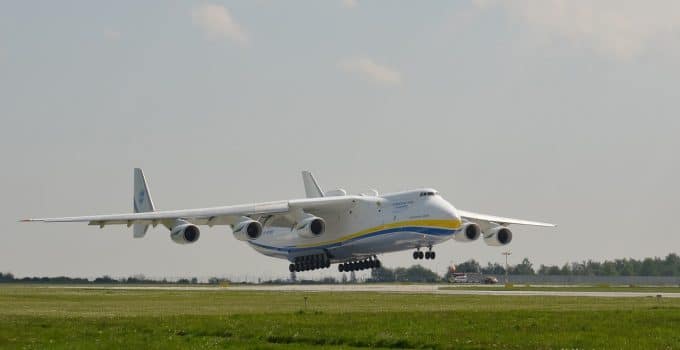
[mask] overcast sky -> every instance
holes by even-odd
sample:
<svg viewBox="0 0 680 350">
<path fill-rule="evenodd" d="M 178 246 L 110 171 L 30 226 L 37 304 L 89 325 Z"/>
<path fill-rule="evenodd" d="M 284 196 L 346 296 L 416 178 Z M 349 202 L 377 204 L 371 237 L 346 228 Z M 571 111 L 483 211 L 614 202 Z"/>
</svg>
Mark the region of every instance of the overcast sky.
<svg viewBox="0 0 680 350">
<path fill-rule="evenodd" d="M 287 276 L 287 262 L 262 256 L 234 238 L 227 227 L 204 228 L 199 242 L 185 247 L 173 243 L 164 227 L 151 230 L 143 240 L 133 240 L 131 229 L 120 227 L 97 228 L 81 224 L 20 224 L 19 218 L 115 213 L 132 211 L 132 167 L 144 168 L 156 206 L 161 209 L 189 208 L 303 197 L 300 169 L 310 169 L 326 189 L 341 187 L 355 194 L 374 187 L 384 193 L 424 186 L 436 188 L 458 208 L 491 214 L 554 222 L 558 229 L 514 227 L 511 263 L 528 256 L 536 265 L 587 259 L 663 256 L 680 248 L 680 233 L 674 220 L 680 210 L 680 114 L 680 2 L 673 0 L 634 0 L 398 1 L 256 1 L 225 2 L 153 1 L 94 2 L 90 1 L 8 1 L 0 3 L 0 154 L 2 158 L 0 220 L 5 225 L 0 246 L 0 269 L 17 275 L 124 276 L 141 273 L 150 276 L 226 276 L 240 278 Z M 504 248 L 488 247 L 481 241 L 468 244 L 449 242 L 436 247 L 437 260 L 419 262 L 443 274 L 447 265 L 474 258 L 483 263 L 501 261 Z M 383 256 L 387 267 L 412 265 L 410 251 Z M 339 276 L 335 268 L 322 274 Z"/>
</svg>

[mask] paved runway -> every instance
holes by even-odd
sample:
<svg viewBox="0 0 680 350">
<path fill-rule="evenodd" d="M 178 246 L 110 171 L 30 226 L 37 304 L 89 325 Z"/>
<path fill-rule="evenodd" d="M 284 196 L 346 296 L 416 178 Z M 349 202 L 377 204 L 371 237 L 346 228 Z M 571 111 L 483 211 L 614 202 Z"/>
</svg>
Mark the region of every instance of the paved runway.
<svg viewBox="0 0 680 350">
<path fill-rule="evenodd" d="M 135 290 L 152 290 L 205 291 L 209 290 L 218 291 L 222 290 L 243 291 L 277 291 L 284 292 L 288 291 L 309 292 L 371 292 L 394 293 L 414 293 L 456 295 L 483 295 L 506 296 L 555 296 L 578 297 L 659 297 L 668 298 L 680 298 L 680 293 L 656 292 L 621 292 L 581 291 L 556 291 L 552 290 L 546 291 L 497 290 L 482 286 L 478 287 L 465 287 L 449 289 L 440 289 L 446 285 L 420 284 L 404 285 L 394 284 L 340 284 L 336 285 L 232 285 L 227 287 L 195 286 L 81 286 L 69 288 L 98 289 Z"/>
<path fill-rule="evenodd" d="M 232 290 L 280 291 L 336 292 L 349 291 L 397 293 L 417 293 L 436 294 L 459 295 L 485 295 L 508 296 L 567 296 L 572 297 L 576 296 L 595 297 L 657 297 L 680 298 L 680 293 L 628 292 L 599 292 L 577 291 L 534 291 L 494 290 L 483 287 L 475 288 L 463 287 L 465 288 L 441 289 L 442 285 L 417 284 L 409 285 L 387 284 L 356 284 L 354 285 L 291 285 L 271 286 L 253 285 L 233 287 L 228 288 Z"/>
</svg>

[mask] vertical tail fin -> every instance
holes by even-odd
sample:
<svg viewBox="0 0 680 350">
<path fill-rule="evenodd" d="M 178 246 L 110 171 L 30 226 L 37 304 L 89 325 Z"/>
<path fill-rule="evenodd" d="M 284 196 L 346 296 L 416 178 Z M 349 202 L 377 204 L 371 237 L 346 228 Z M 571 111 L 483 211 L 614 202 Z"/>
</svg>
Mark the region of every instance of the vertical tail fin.
<svg viewBox="0 0 680 350">
<path fill-rule="evenodd" d="M 135 213 L 148 212 L 154 211 L 154 206 L 147 184 L 146 180 L 142 171 L 140 168 L 134 168 L 134 183 L 133 208 Z M 148 229 L 149 224 L 133 224 L 133 238 L 140 238 L 144 237 Z"/>
<path fill-rule="evenodd" d="M 324 197 L 324 194 L 311 172 L 307 171 L 302 171 L 302 177 L 304 185 L 307 198 L 311 198 Z"/>
</svg>

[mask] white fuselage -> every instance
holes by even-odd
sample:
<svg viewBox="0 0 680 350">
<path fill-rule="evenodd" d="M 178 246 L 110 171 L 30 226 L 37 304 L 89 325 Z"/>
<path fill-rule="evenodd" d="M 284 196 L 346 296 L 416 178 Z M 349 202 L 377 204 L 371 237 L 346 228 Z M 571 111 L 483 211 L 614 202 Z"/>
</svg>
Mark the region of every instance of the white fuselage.
<svg viewBox="0 0 680 350">
<path fill-rule="evenodd" d="M 351 209 L 341 212 L 335 211 L 321 214 L 326 223 L 325 232 L 317 237 L 301 237 L 293 226 L 285 226 L 275 223 L 265 223 L 262 235 L 257 239 L 248 241 L 251 247 L 263 254 L 292 261 L 299 256 L 326 253 L 334 263 L 383 253 L 422 248 L 427 248 L 450 239 L 461 230 L 462 223 L 453 206 L 432 189 L 423 189 L 384 195 L 377 197 L 363 197 Z"/>
</svg>

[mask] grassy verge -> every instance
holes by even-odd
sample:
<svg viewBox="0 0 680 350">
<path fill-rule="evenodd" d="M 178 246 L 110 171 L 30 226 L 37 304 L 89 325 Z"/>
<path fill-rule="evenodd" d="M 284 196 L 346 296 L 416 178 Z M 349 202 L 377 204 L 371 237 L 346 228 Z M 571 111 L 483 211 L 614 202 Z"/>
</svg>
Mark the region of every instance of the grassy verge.
<svg viewBox="0 0 680 350">
<path fill-rule="evenodd" d="M 0 348 L 108 349 L 133 348 L 171 349 L 188 348 L 238 348 L 295 349 L 311 347 L 332 348 L 406 348 L 473 349 L 652 348 L 675 349 L 680 342 L 680 299 L 632 298 L 508 297 L 388 294 L 372 293 L 321 293 L 225 291 L 200 291 L 89 290 L 52 288 L 4 287 L 0 289 Z"/>
</svg>

